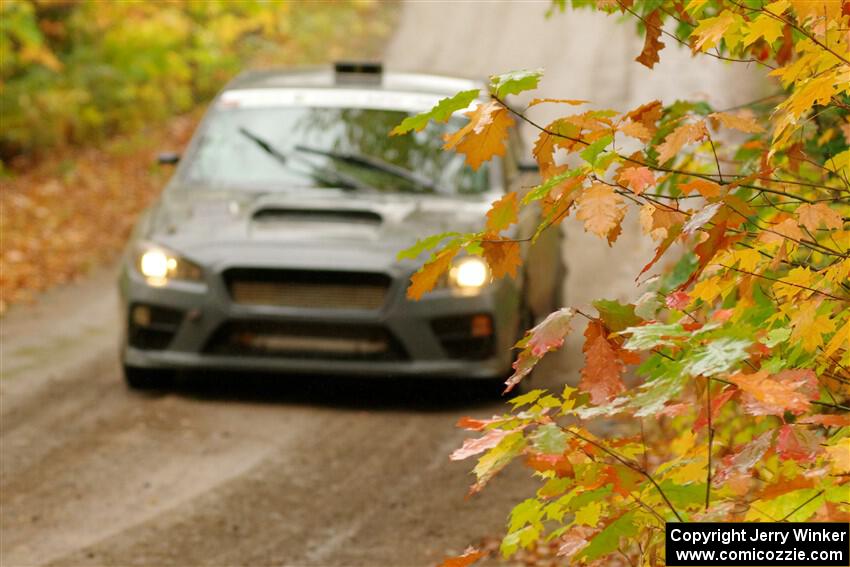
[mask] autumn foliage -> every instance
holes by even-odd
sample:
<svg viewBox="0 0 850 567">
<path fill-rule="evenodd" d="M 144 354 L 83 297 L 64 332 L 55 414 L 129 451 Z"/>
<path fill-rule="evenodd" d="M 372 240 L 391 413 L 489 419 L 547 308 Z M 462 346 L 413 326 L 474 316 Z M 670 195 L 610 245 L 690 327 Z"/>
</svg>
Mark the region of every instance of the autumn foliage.
<svg viewBox="0 0 850 567">
<path fill-rule="evenodd" d="M 665 45 L 680 43 L 693 50 L 695 59 L 714 57 L 766 69 L 775 82 L 775 95 L 732 109 L 715 109 L 703 102 L 649 102 L 628 111 L 579 108 L 585 101 L 542 98 L 529 103 L 559 105 L 564 115 L 546 124 L 535 123 L 506 97 L 537 88 L 544 71 L 528 70 L 492 76 L 487 100 L 468 108 L 479 93 L 467 91 L 440 102 L 432 112 L 408 119 L 392 132 L 397 135 L 464 110 L 469 123 L 446 138 L 445 149 L 464 154 L 472 168 L 504 152 L 507 131 L 525 121 L 538 130 L 533 152 L 543 182 L 519 194 L 509 194 L 493 204 L 482 233 L 434 235 L 407 252 L 435 251 L 413 279 L 408 295 L 417 298 L 428 292 L 457 253 L 482 254 L 496 275 L 512 276 L 522 260 L 517 243 L 503 235 L 523 207 L 539 207 L 541 230 L 570 218 L 614 246 L 626 215 L 637 215 L 645 235 L 656 242 L 656 252 L 637 276 L 644 293 L 633 305 L 599 299 L 590 306 L 563 307 L 525 334 L 506 390 L 511 391 L 547 353 L 559 348 L 579 317 L 586 321 L 583 368 L 578 384 L 554 393 L 536 389 L 510 400 L 511 412 L 487 419 L 464 418 L 458 425 L 476 433 L 451 458 L 478 457 L 472 493 L 480 491 L 497 472 L 515 460 L 523 462 L 540 481 L 540 489 L 512 510 L 501 549 L 505 555 L 549 541 L 569 563 L 663 564 L 665 521 L 850 520 L 850 197 L 850 3 L 838 1 L 603 0 L 573 3 L 633 18 L 646 38 L 637 62 L 653 68 Z M 658 273 L 661 259 L 676 261 L 672 269 Z"/>
</svg>

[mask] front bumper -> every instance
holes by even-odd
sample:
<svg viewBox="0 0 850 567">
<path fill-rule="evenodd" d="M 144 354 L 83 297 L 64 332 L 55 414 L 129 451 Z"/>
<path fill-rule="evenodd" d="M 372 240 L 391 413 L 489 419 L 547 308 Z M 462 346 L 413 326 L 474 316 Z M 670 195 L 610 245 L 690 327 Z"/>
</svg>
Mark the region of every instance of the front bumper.
<svg viewBox="0 0 850 567">
<path fill-rule="evenodd" d="M 520 293 L 515 282 L 508 280 L 495 282 L 476 295 L 464 295 L 449 289 L 437 290 L 416 303 L 405 298 L 408 273 L 394 273 L 382 308 L 373 310 L 309 308 L 238 304 L 232 300 L 219 270 L 202 283 L 173 281 L 162 287 L 150 286 L 134 269 L 124 268 L 120 281 L 125 318 L 134 305 L 148 305 L 180 313 L 173 334 L 165 344 L 134 346 L 124 337 L 123 363 L 132 367 L 195 370 L 211 370 L 368 376 L 445 377 L 484 379 L 503 377 L 509 372 L 512 359 L 511 349 L 519 331 Z M 385 329 L 404 354 L 402 358 L 387 360 L 342 360 L 318 356 L 302 357 L 222 353 L 210 353 L 209 345 L 224 326 L 235 323 L 264 325 L 282 323 L 355 329 L 359 326 Z M 432 325 L 434 320 L 467 316 L 486 315 L 492 319 L 492 346 L 488 355 L 474 360 L 466 359 L 446 347 Z"/>
</svg>

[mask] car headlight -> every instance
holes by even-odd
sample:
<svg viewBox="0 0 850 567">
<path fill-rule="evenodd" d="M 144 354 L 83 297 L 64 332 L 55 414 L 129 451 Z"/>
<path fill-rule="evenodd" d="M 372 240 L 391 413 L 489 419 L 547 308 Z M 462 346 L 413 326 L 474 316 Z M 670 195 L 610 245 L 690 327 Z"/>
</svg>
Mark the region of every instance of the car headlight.
<svg viewBox="0 0 850 567">
<path fill-rule="evenodd" d="M 146 279 L 149 284 L 157 286 L 165 285 L 170 280 L 178 280 L 201 281 L 203 272 L 199 266 L 160 246 L 149 244 L 140 247 L 136 260 L 136 268 Z"/>
<path fill-rule="evenodd" d="M 486 262 L 481 258 L 474 256 L 467 256 L 455 261 L 448 274 L 448 279 L 451 286 L 465 290 L 477 290 L 483 287 L 490 282 L 491 276 L 489 268 Z"/>
</svg>

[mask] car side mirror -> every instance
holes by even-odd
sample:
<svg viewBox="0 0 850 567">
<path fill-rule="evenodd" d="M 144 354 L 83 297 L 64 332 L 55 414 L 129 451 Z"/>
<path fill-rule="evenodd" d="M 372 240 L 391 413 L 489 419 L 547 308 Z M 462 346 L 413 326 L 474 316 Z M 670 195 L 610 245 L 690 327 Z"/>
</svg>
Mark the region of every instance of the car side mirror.
<svg viewBox="0 0 850 567">
<path fill-rule="evenodd" d="M 180 154 L 173 152 L 163 152 L 158 154 L 157 159 L 157 163 L 161 165 L 174 165 L 178 163 L 180 159 Z"/>
</svg>

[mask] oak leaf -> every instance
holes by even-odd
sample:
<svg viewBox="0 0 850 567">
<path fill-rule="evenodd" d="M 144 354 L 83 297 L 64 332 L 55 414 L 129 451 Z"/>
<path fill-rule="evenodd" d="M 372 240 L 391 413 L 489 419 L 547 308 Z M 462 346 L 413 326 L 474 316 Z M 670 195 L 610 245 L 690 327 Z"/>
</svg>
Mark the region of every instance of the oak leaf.
<svg viewBox="0 0 850 567">
<path fill-rule="evenodd" d="M 493 202 L 490 209 L 486 214 L 487 219 L 486 224 L 486 232 L 493 234 L 497 234 L 511 225 L 517 222 L 519 208 L 517 198 L 516 192 L 509 192 L 501 198 Z"/>
<path fill-rule="evenodd" d="M 719 196 L 722 189 L 720 185 L 712 181 L 704 179 L 696 179 L 692 181 L 678 185 L 678 189 L 685 195 L 688 195 L 695 190 L 702 196 L 707 199 Z"/>
<path fill-rule="evenodd" d="M 651 69 L 660 60 L 658 55 L 659 51 L 663 49 L 665 45 L 660 39 L 662 32 L 662 22 L 659 10 L 656 9 L 643 19 L 646 29 L 645 40 L 642 52 L 634 60 Z"/>
<path fill-rule="evenodd" d="M 636 167 L 624 167 L 619 172 L 619 180 L 639 195 L 647 188 L 655 184 L 655 179 L 654 175 L 650 169 L 644 166 Z"/>
<path fill-rule="evenodd" d="M 466 113 L 470 120 L 466 125 L 456 132 L 444 136 L 444 149 L 453 149 L 465 155 L 467 163 L 476 170 L 486 161 L 496 155 L 503 156 L 506 150 L 505 142 L 508 136 L 508 129 L 515 123 L 508 110 L 495 100 L 480 104 L 476 109 Z"/>
<path fill-rule="evenodd" d="M 615 193 L 612 187 L 597 182 L 577 198 L 578 207 L 577 218 L 584 221 L 584 229 L 601 237 L 607 237 L 610 233 L 618 228 L 625 214 L 625 209 L 621 205 L 623 201 L 621 197 Z"/>
<path fill-rule="evenodd" d="M 521 249 L 518 242 L 507 239 L 497 240 L 485 241 L 481 243 L 484 257 L 490 267 L 493 277 L 498 279 L 508 275 L 515 279 L 518 269 L 522 264 Z"/>
<path fill-rule="evenodd" d="M 657 147 L 658 154 L 658 163 L 663 164 L 673 157 L 680 151 L 683 146 L 703 139 L 708 134 L 704 121 L 699 121 L 695 123 L 686 123 L 679 126 L 666 136 L 663 143 Z"/>
<path fill-rule="evenodd" d="M 407 296 L 409 299 L 418 300 L 426 293 L 432 290 L 436 285 L 441 277 L 450 267 L 453 259 L 459 251 L 459 246 L 455 245 L 447 248 L 438 253 L 433 259 L 425 264 L 415 273 L 411 277 L 411 282 L 407 290 Z"/>
<path fill-rule="evenodd" d="M 754 116 L 751 112 L 741 111 L 737 113 L 719 112 L 710 114 L 709 118 L 717 121 L 724 126 L 728 128 L 737 130 L 746 133 L 759 133 L 764 131 L 764 127 L 757 123 Z"/>
<path fill-rule="evenodd" d="M 465 109 L 479 96 L 480 92 L 477 88 L 472 90 L 462 91 L 451 97 L 442 99 L 429 111 L 405 118 L 402 122 L 391 130 L 390 135 L 393 136 L 404 134 L 412 130 L 422 131 L 431 119 L 437 122 L 447 122 L 454 112 Z"/>
<path fill-rule="evenodd" d="M 537 88 L 540 79 L 544 73 L 543 69 L 529 69 L 517 70 L 502 74 L 490 76 L 490 91 L 498 98 L 503 99 L 509 95 L 516 94 Z"/>
</svg>

